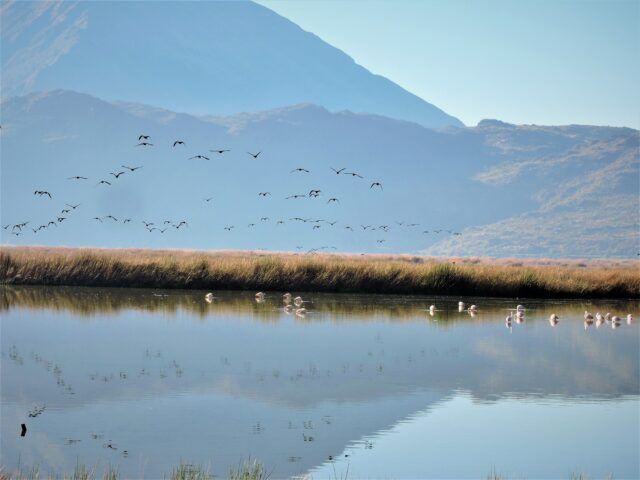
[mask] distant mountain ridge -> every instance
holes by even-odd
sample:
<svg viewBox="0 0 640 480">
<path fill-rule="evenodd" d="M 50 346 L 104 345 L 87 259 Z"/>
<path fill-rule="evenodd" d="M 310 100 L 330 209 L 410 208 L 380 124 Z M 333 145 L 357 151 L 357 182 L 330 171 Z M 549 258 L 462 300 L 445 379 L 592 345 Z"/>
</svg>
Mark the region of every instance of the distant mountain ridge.
<svg viewBox="0 0 640 480">
<path fill-rule="evenodd" d="M 192 113 L 223 114 L 267 109 L 301 103 L 315 103 L 333 111 L 346 109 L 413 121 L 427 127 L 464 126 L 460 121 L 383 77 L 371 73 L 354 62 L 352 58 L 267 8 L 252 2 L 154 2 L 152 9 L 147 2 L 131 1 L 115 4 L 108 2 L 7 2 L 0 7 L 2 26 L 2 98 L 33 92 L 61 88 L 83 92 L 110 100 L 129 100 Z"/>
<path fill-rule="evenodd" d="M 2 240 L 8 243 L 82 246 L 265 249 L 297 251 L 323 247 L 352 252 L 419 252 L 436 255 L 636 257 L 640 243 L 639 131 L 633 129 L 574 125 L 557 127 L 528 125 L 519 126 L 484 120 L 478 127 L 431 130 L 414 123 L 369 114 L 333 113 L 322 107 L 308 104 L 225 117 L 199 117 L 141 104 L 114 103 L 69 91 L 53 91 L 6 99 L 2 103 L 1 215 L 3 226 L 28 220 L 37 225 L 59 213 L 65 203 L 82 204 L 60 227 L 16 237 L 2 229 Z M 150 234 L 141 223 L 142 219 L 160 224 L 165 220 L 187 220 L 190 228 Z M 144 166 L 115 180 L 108 174 L 122 169 L 121 164 Z M 153 147 L 135 147 L 139 133 L 150 134 Z M 329 167 L 360 173 L 365 179 L 335 174 Z M 37 188 L 52 191 L 52 201 L 32 195 Z M 292 218 L 323 219 L 318 229 Z M 91 178 L 87 182 L 67 180 L 73 174 Z M 91 220 L 113 214 L 119 222 Z M 308 198 L 310 189 L 321 189 L 320 198 Z M 385 190 L 369 188 L 373 181 L 381 181 Z M 109 179 L 113 186 L 96 185 L 98 179 Z M 197 154 L 208 155 L 210 160 L 188 159 Z M 231 149 L 222 155 L 208 152 L 215 149 Z M 311 173 L 289 173 L 300 166 Z M 293 194 L 304 194 L 304 198 L 285 200 Z M 255 161 L 248 152 L 263 152 Z M 327 204 L 332 197 L 339 198 L 340 204 Z M 178 138 L 187 144 L 172 147 Z M 134 220 L 127 225 L 121 223 L 127 216 Z"/>
</svg>

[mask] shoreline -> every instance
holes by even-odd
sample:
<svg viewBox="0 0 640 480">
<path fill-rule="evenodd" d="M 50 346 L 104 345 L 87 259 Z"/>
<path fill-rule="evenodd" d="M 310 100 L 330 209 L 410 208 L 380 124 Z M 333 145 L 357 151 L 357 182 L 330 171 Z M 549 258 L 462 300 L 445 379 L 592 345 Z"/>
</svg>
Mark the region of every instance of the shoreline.
<svg viewBox="0 0 640 480">
<path fill-rule="evenodd" d="M 587 298 L 640 299 L 640 262 L 633 260 L 494 259 L 486 258 L 439 258 L 410 255 L 304 254 L 267 252 L 121 249 L 51 247 L 13 247 L 1 246 L 0 251 L 0 285 L 27 285 L 152 288 L 198 290 L 251 290 L 344 293 L 442 295 L 537 298 Z"/>
</svg>

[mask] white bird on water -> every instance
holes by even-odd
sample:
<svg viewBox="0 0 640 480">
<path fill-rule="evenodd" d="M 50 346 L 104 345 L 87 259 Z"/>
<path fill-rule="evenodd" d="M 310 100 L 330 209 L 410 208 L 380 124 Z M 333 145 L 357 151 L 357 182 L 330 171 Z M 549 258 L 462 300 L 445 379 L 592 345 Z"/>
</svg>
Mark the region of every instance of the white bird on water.
<svg viewBox="0 0 640 480">
<path fill-rule="evenodd" d="M 205 295 L 205 301 L 208 303 L 212 303 L 212 302 L 215 297 L 214 298 L 213 293 L 210 292 Z"/>
<path fill-rule="evenodd" d="M 585 311 L 584 314 L 584 318 L 585 320 L 589 320 L 593 321 L 594 318 L 592 314 L 587 311 Z"/>
<path fill-rule="evenodd" d="M 552 327 L 554 327 L 558 324 L 559 320 L 559 316 L 555 313 L 550 315 L 549 321 Z"/>
<path fill-rule="evenodd" d="M 296 309 L 295 314 L 298 316 L 305 316 L 306 312 L 306 310 L 303 306 L 303 308 L 300 308 Z"/>
<path fill-rule="evenodd" d="M 627 324 L 630 325 L 632 324 L 634 319 L 632 315 L 633 314 L 628 314 L 627 317 Z"/>
<path fill-rule="evenodd" d="M 458 304 L 458 311 L 460 312 L 464 311 L 465 305 L 465 303 L 461 301 L 459 301 Z"/>
<path fill-rule="evenodd" d="M 282 299 L 283 297 L 283 302 L 288 303 L 290 303 L 292 298 L 292 296 L 291 294 L 287 292 L 288 293 L 283 294 Z"/>
<path fill-rule="evenodd" d="M 523 305 L 517 305 L 516 310 L 517 312 L 524 311 L 525 309 Z"/>
<path fill-rule="evenodd" d="M 259 292 L 255 294 L 255 299 L 257 303 L 261 303 L 264 302 L 265 295 L 263 292 Z"/>
<path fill-rule="evenodd" d="M 294 298 L 294 305 L 300 307 L 304 303 L 303 299 L 299 296 L 298 296 Z"/>
<path fill-rule="evenodd" d="M 431 305 L 429 308 L 429 314 L 433 316 L 436 310 L 436 309 L 435 305 Z"/>
</svg>

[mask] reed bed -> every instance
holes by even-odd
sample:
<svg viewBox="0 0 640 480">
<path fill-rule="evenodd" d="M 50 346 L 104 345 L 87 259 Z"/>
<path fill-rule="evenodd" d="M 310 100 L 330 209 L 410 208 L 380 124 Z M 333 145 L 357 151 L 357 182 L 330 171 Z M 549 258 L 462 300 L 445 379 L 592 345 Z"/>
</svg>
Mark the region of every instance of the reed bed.
<svg viewBox="0 0 640 480">
<path fill-rule="evenodd" d="M 162 250 L 41 248 L 35 247 L 1 247 L 0 252 L 0 283 L 8 285 L 50 285 L 112 287 L 145 287 L 166 289 L 306 291 L 346 293 L 423 294 L 564 298 L 640 298 L 640 265 L 637 261 L 618 262 L 613 266 L 604 262 L 549 262 L 545 264 L 530 262 L 505 263 L 482 260 L 465 262 L 458 259 L 440 259 L 404 256 L 346 255 L 334 254 L 306 255 L 245 252 L 206 252 Z"/>
</svg>

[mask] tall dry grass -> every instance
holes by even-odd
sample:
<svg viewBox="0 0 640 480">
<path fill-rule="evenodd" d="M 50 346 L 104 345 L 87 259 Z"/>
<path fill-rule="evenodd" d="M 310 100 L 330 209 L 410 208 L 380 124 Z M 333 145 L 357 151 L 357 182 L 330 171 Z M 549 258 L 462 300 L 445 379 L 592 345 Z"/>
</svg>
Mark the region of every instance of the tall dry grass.
<svg viewBox="0 0 640 480">
<path fill-rule="evenodd" d="M 622 262 L 613 268 L 605 263 L 584 264 L 570 263 L 566 266 L 556 263 L 542 265 L 530 263 L 514 264 L 482 261 L 465 263 L 448 259 L 424 259 L 420 257 L 391 256 L 315 255 L 192 252 L 163 250 L 122 250 L 47 248 L 26 247 L 18 248 L 3 247 L 0 251 L 0 283 L 5 284 L 116 287 L 137 287 L 232 290 L 279 290 L 367 293 L 418 294 L 441 294 L 526 297 L 640 298 L 640 271 L 637 262 Z"/>
</svg>

